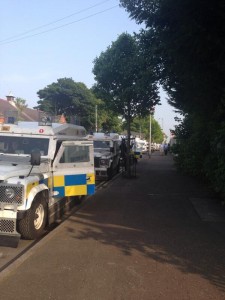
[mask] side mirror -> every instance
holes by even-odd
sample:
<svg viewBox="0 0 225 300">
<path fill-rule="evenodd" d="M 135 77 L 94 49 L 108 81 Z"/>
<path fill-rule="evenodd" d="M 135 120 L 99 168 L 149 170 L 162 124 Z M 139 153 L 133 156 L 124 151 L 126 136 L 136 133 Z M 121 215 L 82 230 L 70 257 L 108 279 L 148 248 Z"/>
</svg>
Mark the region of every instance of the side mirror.
<svg viewBox="0 0 225 300">
<path fill-rule="evenodd" d="M 36 166 L 40 165 L 41 161 L 41 155 L 40 150 L 33 150 L 31 153 L 31 165 L 33 166 L 37 165 Z"/>
</svg>

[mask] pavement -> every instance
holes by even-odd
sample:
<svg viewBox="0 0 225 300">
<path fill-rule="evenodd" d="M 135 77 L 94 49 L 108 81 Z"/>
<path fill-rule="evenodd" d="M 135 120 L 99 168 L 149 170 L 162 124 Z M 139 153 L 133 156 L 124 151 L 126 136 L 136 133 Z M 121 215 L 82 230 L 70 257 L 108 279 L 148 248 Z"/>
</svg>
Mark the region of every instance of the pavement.
<svg viewBox="0 0 225 300">
<path fill-rule="evenodd" d="M 225 299 L 225 211 L 211 190 L 201 182 L 180 173 L 176 169 L 171 155 L 164 156 L 155 151 L 149 159 L 146 154 L 137 164 L 137 178 L 128 179 L 120 176 L 98 190 L 96 194 L 88 199 L 84 204 L 81 209 L 72 214 L 68 219 L 0 274 L 0 290 L 1 300 L 50 299 L 59 300 L 63 299 L 92 300 L 152 300 L 196 300 Z"/>
</svg>

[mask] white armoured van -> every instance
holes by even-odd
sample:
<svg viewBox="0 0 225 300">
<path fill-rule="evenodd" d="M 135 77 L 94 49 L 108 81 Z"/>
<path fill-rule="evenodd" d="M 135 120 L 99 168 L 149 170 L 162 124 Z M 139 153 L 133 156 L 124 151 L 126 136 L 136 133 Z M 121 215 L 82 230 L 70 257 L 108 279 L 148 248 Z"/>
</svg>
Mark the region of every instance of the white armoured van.
<svg viewBox="0 0 225 300">
<path fill-rule="evenodd" d="M 94 161 L 93 148 L 93 142 L 87 139 L 85 129 L 81 126 L 74 125 L 66 123 L 64 124 L 54 123 L 18 122 L 18 124 L 0 124 L 0 236 L 21 236 L 27 239 L 35 239 L 41 235 L 46 225 L 50 224 L 56 220 L 75 197 L 94 194 L 95 189 Z"/>
<path fill-rule="evenodd" d="M 96 179 L 109 179 L 117 172 L 119 172 L 120 164 L 120 139 L 118 134 L 114 133 L 105 134 L 103 133 L 94 133 L 93 137 L 91 137 L 91 140 L 93 140 L 94 146 L 94 162 Z"/>
</svg>

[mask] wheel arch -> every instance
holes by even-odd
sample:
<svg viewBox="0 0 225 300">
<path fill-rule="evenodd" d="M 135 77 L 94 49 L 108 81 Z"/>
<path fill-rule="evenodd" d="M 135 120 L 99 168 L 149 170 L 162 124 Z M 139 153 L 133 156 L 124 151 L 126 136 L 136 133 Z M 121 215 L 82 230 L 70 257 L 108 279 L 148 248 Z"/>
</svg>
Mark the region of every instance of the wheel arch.
<svg viewBox="0 0 225 300">
<path fill-rule="evenodd" d="M 33 201 L 39 197 L 41 197 L 45 199 L 46 203 L 48 203 L 49 197 L 49 191 L 46 185 L 42 184 L 39 185 L 34 187 L 30 190 L 27 200 L 26 205 L 26 210 L 30 209 L 31 205 L 32 205 Z"/>
</svg>

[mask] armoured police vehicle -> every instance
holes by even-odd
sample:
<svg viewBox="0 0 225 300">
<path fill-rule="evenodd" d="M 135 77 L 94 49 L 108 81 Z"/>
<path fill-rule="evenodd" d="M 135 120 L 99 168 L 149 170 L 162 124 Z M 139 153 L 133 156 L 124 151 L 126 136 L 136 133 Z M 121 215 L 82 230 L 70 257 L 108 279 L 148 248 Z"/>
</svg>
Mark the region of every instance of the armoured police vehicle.
<svg viewBox="0 0 225 300">
<path fill-rule="evenodd" d="M 92 138 L 94 143 L 94 162 L 96 179 L 100 180 L 103 179 L 110 179 L 117 172 L 119 172 L 120 164 L 120 139 L 118 134 L 112 133 L 107 134 L 103 133 L 94 133 Z"/>
<path fill-rule="evenodd" d="M 32 122 L 18 122 L 18 124 L 0 124 L 0 235 L 4 237 L 22 237 L 26 239 L 36 239 L 42 234 L 47 224 L 51 224 L 59 218 L 74 198 L 93 194 L 95 190 L 94 159 L 93 152 L 93 142 L 87 139 L 84 127 L 70 124 L 51 123 L 46 121 L 38 123 Z"/>
</svg>

